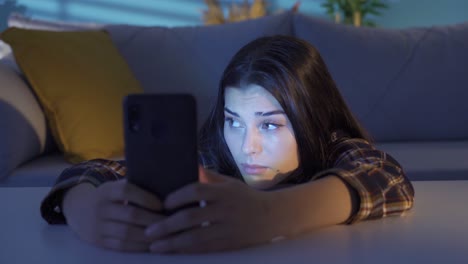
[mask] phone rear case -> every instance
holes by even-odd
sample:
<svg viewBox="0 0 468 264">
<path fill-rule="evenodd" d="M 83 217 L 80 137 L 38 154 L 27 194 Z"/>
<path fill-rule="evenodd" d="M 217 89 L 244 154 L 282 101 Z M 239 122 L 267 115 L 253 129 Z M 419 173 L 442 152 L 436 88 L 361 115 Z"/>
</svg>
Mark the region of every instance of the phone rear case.
<svg viewBox="0 0 468 264">
<path fill-rule="evenodd" d="M 198 181 L 197 131 L 196 103 L 193 96 L 185 94 L 137 94 L 127 96 L 124 101 L 124 118 L 125 154 L 127 165 L 127 177 L 130 182 L 157 195 L 160 199 L 164 199 L 170 193 L 192 182 Z"/>
</svg>

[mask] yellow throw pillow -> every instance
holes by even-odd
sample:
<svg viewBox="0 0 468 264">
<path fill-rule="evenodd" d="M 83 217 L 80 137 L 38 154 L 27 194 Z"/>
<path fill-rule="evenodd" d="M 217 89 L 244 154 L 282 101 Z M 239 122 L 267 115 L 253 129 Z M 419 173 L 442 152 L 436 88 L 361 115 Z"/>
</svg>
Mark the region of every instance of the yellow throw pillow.
<svg viewBox="0 0 468 264">
<path fill-rule="evenodd" d="M 122 156 L 124 152 L 122 102 L 124 96 L 131 93 L 141 93 L 142 89 L 124 60 L 112 42 L 107 32 L 97 31 L 58 32 L 9 28 L 1 34 L 1 38 L 11 46 L 16 60 L 37 95 L 45 113 L 55 139 L 68 161 L 75 163 L 95 158 L 110 158 Z"/>
</svg>

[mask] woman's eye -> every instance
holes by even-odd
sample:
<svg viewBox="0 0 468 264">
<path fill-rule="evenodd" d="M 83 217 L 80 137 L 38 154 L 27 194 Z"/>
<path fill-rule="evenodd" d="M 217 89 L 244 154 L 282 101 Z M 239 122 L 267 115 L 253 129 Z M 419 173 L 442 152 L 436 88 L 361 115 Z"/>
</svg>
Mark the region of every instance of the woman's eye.
<svg viewBox="0 0 468 264">
<path fill-rule="evenodd" d="M 228 123 L 229 127 L 237 128 L 241 127 L 240 122 L 237 121 L 232 118 L 228 118 L 230 117 L 226 118 L 225 117 L 225 121 Z"/>
<path fill-rule="evenodd" d="M 281 125 L 273 123 L 270 123 L 266 122 L 268 123 L 263 123 L 262 125 L 262 129 L 270 130 L 274 130 L 280 127 L 281 127 Z"/>
</svg>

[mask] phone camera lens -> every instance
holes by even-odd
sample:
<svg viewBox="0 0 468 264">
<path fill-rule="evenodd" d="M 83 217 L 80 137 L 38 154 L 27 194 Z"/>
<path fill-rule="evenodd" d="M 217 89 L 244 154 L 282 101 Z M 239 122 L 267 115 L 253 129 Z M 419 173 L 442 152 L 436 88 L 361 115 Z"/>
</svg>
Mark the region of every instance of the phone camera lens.
<svg viewBox="0 0 468 264">
<path fill-rule="evenodd" d="M 140 119 L 140 112 L 139 105 L 132 105 L 127 109 L 129 110 L 128 112 L 129 130 L 133 132 L 139 132 L 140 130 L 140 123 L 139 125 Z"/>
</svg>

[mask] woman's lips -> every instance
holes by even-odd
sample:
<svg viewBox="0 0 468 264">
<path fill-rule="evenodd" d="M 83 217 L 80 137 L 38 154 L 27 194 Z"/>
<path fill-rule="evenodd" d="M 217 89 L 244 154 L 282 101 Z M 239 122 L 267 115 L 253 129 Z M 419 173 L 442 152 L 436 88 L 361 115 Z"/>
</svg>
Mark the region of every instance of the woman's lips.
<svg viewBox="0 0 468 264">
<path fill-rule="evenodd" d="M 260 175 L 264 173 L 268 168 L 268 167 L 258 165 L 254 164 L 241 164 L 243 169 L 246 174 L 253 175 Z"/>
</svg>

